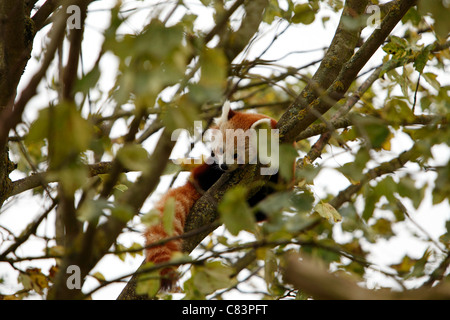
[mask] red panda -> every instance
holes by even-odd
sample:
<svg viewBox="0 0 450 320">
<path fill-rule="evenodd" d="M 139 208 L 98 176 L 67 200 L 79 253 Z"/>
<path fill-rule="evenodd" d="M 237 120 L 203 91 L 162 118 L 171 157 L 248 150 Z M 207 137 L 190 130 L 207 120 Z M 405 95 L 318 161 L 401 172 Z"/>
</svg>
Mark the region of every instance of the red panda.
<svg viewBox="0 0 450 320">
<path fill-rule="evenodd" d="M 227 141 L 222 141 L 224 143 L 222 147 L 213 150 L 212 157 L 203 164 L 193 169 L 191 173 L 189 181 L 184 185 L 180 187 L 171 189 L 165 194 L 155 206 L 162 218 L 165 205 L 169 198 L 175 198 L 175 215 L 173 225 L 173 232 L 172 236 L 177 236 L 182 234 L 187 216 L 195 203 L 202 195 L 206 191 L 219 179 L 224 172 L 231 171 L 237 168 L 238 164 L 231 164 L 223 162 L 219 159 L 226 153 L 225 146 Z M 257 129 L 261 126 L 268 126 L 273 129 L 276 128 L 277 122 L 273 119 L 267 116 L 260 114 L 238 112 L 231 110 L 229 102 L 226 102 L 223 107 L 222 114 L 215 122 L 216 133 L 223 132 L 222 139 L 226 139 L 226 130 L 231 129 L 236 130 L 241 128 L 243 132 L 249 129 Z M 168 262 L 175 253 L 181 251 L 182 239 L 173 240 L 163 245 L 149 248 L 146 251 L 146 262 L 161 263 Z M 146 246 L 168 237 L 162 222 L 149 227 L 145 232 Z M 176 269 L 171 266 L 160 271 L 161 283 L 160 288 L 164 290 L 171 290 L 176 283 L 177 277 Z M 248 200 L 249 206 L 254 206 L 268 195 L 274 191 L 271 187 L 266 185 Z M 262 221 L 266 219 L 265 215 L 261 212 L 256 212 L 256 221 Z M 278 180 L 278 173 L 271 176 L 270 181 L 275 184 Z M 245 147 L 248 154 L 248 143 Z M 235 153 L 237 150 L 230 150 Z"/>
<path fill-rule="evenodd" d="M 217 147 L 213 147 L 212 157 L 216 157 L 220 169 L 227 172 L 232 171 L 238 168 L 240 164 L 249 163 L 251 156 L 249 150 L 249 140 L 245 140 L 245 144 L 244 148 L 245 154 L 245 160 L 239 159 L 238 145 L 233 141 L 229 141 L 230 135 L 227 137 L 227 130 L 235 131 L 232 139 L 236 138 L 246 139 L 247 132 L 250 129 L 258 130 L 267 128 L 276 130 L 277 124 L 276 120 L 263 114 L 239 112 L 232 110 L 228 101 L 223 105 L 221 117 L 215 119 L 215 124 L 214 128 L 220 131 L 221 140 Z M 279 175 L 276 171 L 270 178 L 268 182 L 255 194 L 247 200 L 248 204 L 253 207 L 267 196 L 275 191 L 273 185 L 279 183 Z M 258 222 L 265 221 L 267 217 L 261 210 L 255 212 L 255 217 Z M 232 155 L 232 163 L 227 161 Z M 278 143 L 278 140 L 270 142 Z M 231 151 L 226 147 L 231 147 Z M 236 160 L 241 160 L 240 163 Z"/>
<path fill-rule="evenodd" d="M 163 214 L 165 205 L 169 198 L 174 198 L 175 202 L 175 214 L 173 224 L 173 234 L 170 236 L 180 236 L 184 231 L 184 227 L 187 215 L 194 204 L 202 195 L 207 190 L 218 180 L 223 173 L 215 163 L 210 164 L 204 163 L 192 170 L 188 181 L 183 185 L 179 187 L 170 189 L 158 202 L 154 208 L 159 211 L 161 218 Z M 153 247 L 146 249 L 146 262 L 151 262 L 156 264 L 167 262 L 171 259 L 173 254 L 181 251 L 182 239 L 177 239 L 160 246 Z M 169 237 L 164 227 L 162 222 L 148 227 L 144 234 L 146 246 Z M 176 269 L 171 267 L 160 270 L 161 279 L 160 288 L 164 290 L 169 290 L 173 288 L 177 279 Z"/>
<path fill-rule="evenodd" d="M 225 171 L 234 171 L 240 164 L 249 163 L 252 159 L 249 148 L 251 136 L 252 130 L 255 132 L 261 129 L 276 129 L 277 121 L 263 114 L 238 112 L 231 109 L 230 103 L 227 101 L 223 106 L 221 117 L 215 119 L 215 125 L 213 129 L 217 129 L 221 138 L 213 144 L 213 156 L 217 158 L 220 168 Z M 239 139 L 244 144 L 242 152 L 239 155 Z"/>
</svg>

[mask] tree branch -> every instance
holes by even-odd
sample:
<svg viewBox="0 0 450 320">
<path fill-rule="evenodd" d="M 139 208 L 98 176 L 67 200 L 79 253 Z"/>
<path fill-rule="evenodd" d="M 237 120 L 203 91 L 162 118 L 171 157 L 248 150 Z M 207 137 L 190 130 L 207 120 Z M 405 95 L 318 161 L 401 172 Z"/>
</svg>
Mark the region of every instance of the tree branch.
<svg viewBox="0 0 450 320">
<path fill-rule="evenodd" d="M 16 195 L 28 190 L 32 189 L 54 182 L 59 182 L 54 175 L 49 174 L 49 172 L 43 172 L 41 173 L 37 173 L 27 177 L 14 181 L 12 185 L 11 191 L 8 197 Z M 112 163 L 110 162 L 103 162 L 95 164 L 88 165 L 89 174 L 91 177 L 96 176 L 102 174 L 106 174 L 111 171 Z M 127 173 L 127 170 L 122 171 Z"/>
<path fill-rule="evenodd" d="M 379 166 L 368 171 L 360 181 L 358 184 L 353 184 L 343 190 L 335 197 L 329 202 L 333 207 L 338 208 L 344 203 L 350 200 L 352 196 L 361 190 L 362 187 L 370 181 L 382 175 L 386 174 L 391 173 L 401 168 L 408 162 L 413 161 L 418 158 L 421 154 L 418 150 L 417 146 L 415 145 L 409 150 L 405 151 L 401 153 L 398 157 L 386 162 L 380 164 Z"/>
<path fill-rule="evenodd" d="M 315 299 L 364 300 L 450 300 L 450 284 L 446 283 L 430 288 L 424 288 L 414 289 L 397 292 L 389 290 L 371 290 L 360 287 L 356 282 L 350 279 L 334 275 L 328 272 L 328 270 L 318 262 L 309 257 L 291 253 L 285 257 L 286 267 L 283 273 L 286 281 L 290 283 L 297 289 L 303 291 Z"/>
<path fill-rule="evenodd" d="M 14 104 L 14 99 L 10 99 L 7 106 L 0 115 L 0 151 L 6 145 L 8 136 L 10 129 L 15 127 L 21 120 L 21 117 L 27 103 L 36 93 L 37 87 L 44 76 L 50 64 L 54 57 L 56 50 L 62 41 L 63 41 L 66 23 L 66 16 L 65 12 L 62 12 L 53 26 L 51 32 L 51 40 L 46 50 L 41 66 L 28 83 L 28 84 L 22 92 L 18 101 Z"/>
<path fill-rule="evenodd" d="M 35 234 L 37 229 L 41 223 L 56 206 L 57 202 L 58 201 L 54 201 L 52 205 L 42 214 L 34 221 L 28 225 L 24 231 L 20 234 L 20 236 L 15 239 L 14 243 L 3 252 L 0 256 L 0 261 L 4 261 L 9 253 L 13 252 L 28 239 L 31 235 Z"/>
<path fill-rule="evenodd" d="M 267 0 L 254 0 L 250 1 L 244 1 L 245 15 L 239 28 L 236 32 L 228 32 L 222 37 L 218 47 L 224 48 L 224 51 L 230 62 L 246 47 L 259 28 L 264 14 L 265 9 L 270 2 Z"/>
<path fill-rule="evenodd" d="M 60 4 L 61 1 L 57 0 L 47 0 L 39 9 L 33 16 L 32 19 L 34 22 L 36 31 L 41 30 L 43 26 L 45 26 L 48 17 L 53 13 L 54 13 Z"/>
<path fill-rule="evenodd" d="M 408 10 L 416 3 L 416 0 L 397 0 L 396 4 L 383 20 L 379 29 L 376 29 L 368 39 L 342 68 L 337 77 L 322 96 L 309 103 L 305 98 L 311 96 L 312 90 L 302 92 L 299 97 L 283 115 L 278 123 L 278 127 L 280 130 L 280 140 L 283 142 L 293 142 L 299 134 L 315 121 L 321 115 L 328 111 L 336 102 L 342 98 L 359 72 L 374 53 L 379 47 Z"/>
</svg>

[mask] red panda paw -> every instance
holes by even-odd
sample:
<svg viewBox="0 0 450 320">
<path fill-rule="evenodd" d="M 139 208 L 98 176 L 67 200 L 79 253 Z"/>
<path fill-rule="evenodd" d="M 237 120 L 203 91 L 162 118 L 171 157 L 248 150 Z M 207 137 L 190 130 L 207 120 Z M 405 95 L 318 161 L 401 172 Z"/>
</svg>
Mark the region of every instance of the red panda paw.
<svg viewBox="0 0 450 320">
<path fill-rule="evenodd" d="M 170 268 L 164 268 L 160 273 L 161 277 L 160 290 L 167 292 L 180 292 L 181 290 L 177 283 L 179 276 L 179 275 L 175 268 L 168 267 Z"/>
</svg>

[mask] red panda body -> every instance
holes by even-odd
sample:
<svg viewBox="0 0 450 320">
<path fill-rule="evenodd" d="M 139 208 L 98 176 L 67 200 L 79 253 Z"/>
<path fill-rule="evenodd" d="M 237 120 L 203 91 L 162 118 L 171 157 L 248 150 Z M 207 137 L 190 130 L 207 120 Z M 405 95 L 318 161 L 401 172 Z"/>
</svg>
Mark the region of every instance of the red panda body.
<svg viewBox="0 0 450 320">
<path fill-rule="evenodd" d="M 206 191 L 218 180 L 225 171 L 231 171 L 237 167 L 224 168 L 223 164 L 219 163 L 219 165 L 216 157 L 215 163 L 209 164 L 205 163 L 192 170 L 189 181 L 181 187 L 170 189 L 164 197 L 156 204 L 155 208 L 159 211 L 162 218 L 166 202 L 170 198 L 174 198 L 175 202 L 175 213 L 173 225 L 173 234 L 170 236 L 180 236 L 184 231 L 184 227 L 186 219 L 191 209 L 195 203 L 202 195 Z M 260 124 L 264 124 L 272 128 L 276 128 L 277 122 L 273 119 L 261 114 L 237 112 L 232 111 L 228 102 L 223 105 L 222 116 L 215 121 L 215 128 L 223 132 L 229 129 L 237 130 L 238 129 L 246 130 L 254 128 Z M 182 239 L 177 239 L 159 246 L 151 247 L 146 250 L 146 262 L 161 263 L 170 261 L 174 253 L 181 252 Z M 145 232 L 146 246 L 169 237 L 162 223 L 148 227 Z M 177 279 L 176 269 L 172 267 L 161 269 L 161 289 L 168 290 L 173 287 Z M 275 190 L 270 187 L 265 186 L 248 200 L 249 205 L 253 206 Z M 261 221 L 266 219 L 265 215 L 261 212 L 256 212 L 256 220 Z M 271 176 L 270 181 L 274 183 L 278 182 L 278 174 Z"/>
<path fill-rule="evenodd" d="M 226 102 L 223 107 L 221 116 L 215 120 L 215 128 L 221 131 L 221 134 L 224 140 L 223 147 L 226 143 L 226 131 L 230 129 L 233 130 L 237 130 L 241 129 L 244 131 L 251 129 L 257 130 L 266 128 L 277 129 L 277 121 L 274 119 L 262 114 L 239 112 L 232 110 L 229 102 Z M 247 200 L 248 204 L 252 207 L 256 205 L 268 195 L 275 192 L 274 185 L 278 183 L 280 178 L 278 172 L 270 176 L 269 181 L 255 194 Z M 239 166 L 235 164 L 223 163 L 224 154 L 230 151 L 222 148 L 214 151 L 216 158 L 218 154 L 222 154 L 222 162 L 219 160 L 219 167 L 225 171 L 232 171 Z M 255 212 L 255 217 L 258 222 L 263 221 L 267 219 L 266 215 L 260 210 Z M 237 150 L 232 150 L 234 154 Z M 247 161 L 249 158 L 245 157 Z"/>
<path fill-rule="evenodd" d="M 210 188 L 220 177 L 223 173 L 214 163 L 210 165 L 205 163 L 193 169 L 189 180 L 182 186 L 171 189 L 161 198 L 155 206 L 155 208 L 160 214 L 162 220 L 165 204 L 169 198 L 173 198 L 175 202 L 174 218 L 173 223 L 173 234 L 170 236 L 180 236 L 184 231 L 185 222 L 190 210 L 198 199 L 202 196 L 203 192 Z M 181 252 L 182 239 L 178 239 L 167 242 L 163 245 L 153 247 L 146 249 L 146 262 L 151 262 L 155 264 L 169 262 L 175 252 Z M 145 238 L 146 246 L 169 237 L 164 227 L 162 222 L 147 228 L 144 234 Z M 161 289 L 166 290 L 172 289 L 177 279 L 175 268 L 169 267 L 161 270 Z"/>
</svg>

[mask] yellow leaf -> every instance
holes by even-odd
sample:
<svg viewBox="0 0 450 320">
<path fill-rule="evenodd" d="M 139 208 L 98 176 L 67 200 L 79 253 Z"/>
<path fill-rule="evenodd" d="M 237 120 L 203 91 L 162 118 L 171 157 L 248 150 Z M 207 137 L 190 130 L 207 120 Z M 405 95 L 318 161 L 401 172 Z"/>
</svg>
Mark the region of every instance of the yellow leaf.
<svg viewBox="0 0 450 320">
<path fill-rule="evenodd" d="M 328 203 L 318 203 L 315 207 L 314 209 L 318 214 L 324 218 L 329 219 L 333 219 L 334 222 L 340 222 L 342 219 L 342 217 L 334 207 Z"/>
</svg>

